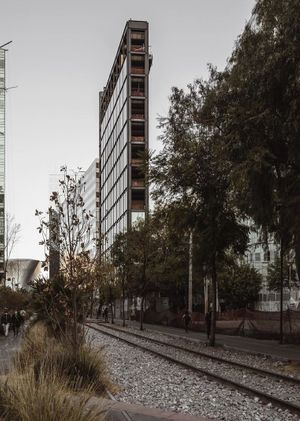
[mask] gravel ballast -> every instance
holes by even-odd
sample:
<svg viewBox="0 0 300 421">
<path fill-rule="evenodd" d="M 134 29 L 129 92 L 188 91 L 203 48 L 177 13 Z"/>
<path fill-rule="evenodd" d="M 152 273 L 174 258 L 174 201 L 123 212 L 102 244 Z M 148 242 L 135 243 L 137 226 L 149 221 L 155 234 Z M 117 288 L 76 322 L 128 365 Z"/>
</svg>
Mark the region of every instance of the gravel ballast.
<svg viewBox="0 0 300 421">
<path fill-rule="evenodd" d="M 182 368 L 153 355 L 98 332 L 88 328 L 88 334 L 94 346 L 97 347 L 105 345 L 105 351 L 114 381 L 120 386 L 121 390 L 116 396 L 117 401 L 140 404 L 145 406 L 188 413 L 194 415 L 204 416 L 221 420 L 262 421 L 274 421 L 299 420 L 298 416 L 288 411 L 276 408 L 269 404 L 265 405 L 256 398 L 249 397 L 240 392 L 221 385 L 214 381 L 210 381 L 204 376 L 200 376 L 187 369 Z"/>
</svg>

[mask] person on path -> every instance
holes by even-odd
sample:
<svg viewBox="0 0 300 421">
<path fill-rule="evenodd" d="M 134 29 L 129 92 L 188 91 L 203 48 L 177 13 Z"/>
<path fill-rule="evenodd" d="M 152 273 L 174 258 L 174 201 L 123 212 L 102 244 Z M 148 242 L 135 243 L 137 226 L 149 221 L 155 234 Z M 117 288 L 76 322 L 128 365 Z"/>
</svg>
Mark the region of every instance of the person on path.
<svg viewBox="0 0 300 421">
<path fill-rule="evenodd" d="M 185 328 L 185 332 L 188 333 L 189 325 L 191 321 L 191 317 L 189 312 L 187 309 L 183 315 L 182 320 L 183 318 Z"/>
<path fill-rule="evenodd" d="M 14 334 L 14 336 L 18 336 L 20 329 L 21 323 L 22 325 L 22 321 L 21 317 L 22 317 L 18 311 L 15 311 L 11 318 L 11 322 Z"/>
<path fill-rule="evenodd" d="M 211 327 L 211 320 L 212 312 L 210 309 L 205 315 L 205 321 L 206 329 L 207 339 L 209 339 Z"/>
<path fill-rule="evenodd" d="M 4 333 L 5 336 L 7 337 L 9 333 L 9 328 L 11 321 L 11 316 L 8 312 L 8 309 L 5 309 L 5 310 L 1 317 L 1 323 Z"/>
<path fill-rule="evenodd" d="M 103 315 L 105 323 L 108 323 L 108 308 L 106 307 L 103 312 Z"/>
</svg>

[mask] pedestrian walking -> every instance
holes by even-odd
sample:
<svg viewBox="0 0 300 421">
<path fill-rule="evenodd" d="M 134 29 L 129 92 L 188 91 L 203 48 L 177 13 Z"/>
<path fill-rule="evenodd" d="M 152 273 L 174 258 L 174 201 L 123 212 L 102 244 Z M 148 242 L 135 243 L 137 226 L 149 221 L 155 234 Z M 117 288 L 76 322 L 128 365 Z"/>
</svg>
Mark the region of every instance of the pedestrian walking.
<svg viewBox="0 0 300 421">
<path fill-rule="evenodd" d="M 9 333 L 9 329 L 11 322 L 11 315 L 9 313 L 7 307 L 4 311 L 4 312 L 1 317 L 1 323 L 4 333 L 5 336 L 7 337 Z"/>
<path fill-rule="evenodd" d="M 97 313 L 96 318 L 99 319 L 100 319 L 101 315 L 101 312 L 102 306 L 99 304 L 97 311 Z"/>
<path fill-rule="evenodd" d="M 185 328 L 185 332 L 188 333 L 189 325 L 191 321 L 191 317 L 189 312 L 187 309 L 183 315 L 182 320 L 183 318 Z"/>
<path fill-rule="evenodd" d="M 11 318 L 11 322 L 14 334 L 14 336 L 18 336 L 22 322 L 22 317 L 18 311 L 15 311 Z"/>
<path fill-rule="evenodd" d="M 205 315 L 205 321 L 206 329 L 207 339 L 209 339 L 211 327 L 211 320 L 212 312 L 210 309 Z"/>
<path fill-rule="evenodd" d="M 103 312 L 103 315 L 105 323 L 108 323 L 108 308 L 106 307 Z"/>
</svg>

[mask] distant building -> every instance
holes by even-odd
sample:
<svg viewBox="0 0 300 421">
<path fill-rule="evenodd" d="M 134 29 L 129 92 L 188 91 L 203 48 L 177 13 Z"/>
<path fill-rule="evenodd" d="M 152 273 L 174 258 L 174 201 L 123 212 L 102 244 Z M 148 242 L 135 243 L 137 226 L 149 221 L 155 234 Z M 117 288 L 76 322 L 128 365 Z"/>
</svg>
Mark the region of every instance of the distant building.
<svg viewBox="0 0 300 421">
<path fill-rule="evenodd" d="M 7 267 L 6 285 L 14 290 L 22 288 L 26 289 L 30 289 L 29 282 L 37 279 L 41 277 L 43 272 L 42 266 L 42 262 L 38 260 L 30 259 L 9 259 Z"/>
<path fill-rule="evenodd" d="M 245 256 L 247 262 L 263 276 L 263 281 L 258 300 L 255 306 L 255 310 L 266 311 L 280 311 L 280 294 L 281 293 L 269 290 L 266 278 L 268 273 L 268 268 L 270 264 L 274 263 L 276 259 L 280 257 L 280 246 L 270 237 L 266 248 L 265 242 L 262 242 L 258 233 L 254 231 L 251 231 L 249 237 L 248 251 Z M 298 307 L 300 299 L 300 289 L 296 287 L 292 287 L 291 289 L 285 288 L 283 294 L 283 307 L 285 311 L 288 308 L 296 309 Z"/>
<path fill-rule="evenodd" d="M 107 83 L 100 95 L 100 197 L 100 214 L 101 234 L 106 238 L 102 243 L 102 252 L 107 251 L 113 243 L 116 234 L 127 229 L 139 219 L 144 218 L 149 204 L 148 194 L 143 167 L 143 157 L 148 148 L 148 98 L 149 94 L 148 81 L 152 58 L 149 52 L 149 31 L 147 22 L 130 20 L 126 24 Z"/>
<path fill-rule="evenodd" d="M 5 245 L 5 96 L 6 92 L 5 77 L 5 54 L 6 50 L 4 48 L 0 48 L 0 280 L 3 281 L 5 274 L 4 275 Z"/>
<path fill-rule="evenodd" d="M 99 160 L 100 159 L 96 158 L 89 167 L 84 173 L 81 178 L 82 188 L 81 195 L 83 199 L 84 205 L 85 210 L 92 215 L 91 220 L 91 230 L 88 243 L 87 249 L 91 251 L 94 256 L 96 253 L 96 246 L 99 239 L 99 232 L 100 210 L 100 200 L 99 177 Z"/>
</svg>

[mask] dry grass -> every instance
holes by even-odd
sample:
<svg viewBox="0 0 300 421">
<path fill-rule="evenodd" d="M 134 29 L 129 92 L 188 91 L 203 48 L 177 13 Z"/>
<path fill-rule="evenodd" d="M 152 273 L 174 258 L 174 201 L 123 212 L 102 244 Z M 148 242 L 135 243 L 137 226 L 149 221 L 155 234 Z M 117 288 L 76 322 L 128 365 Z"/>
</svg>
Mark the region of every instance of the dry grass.
<svg viewBox="0 0 300 421">
<path fill-rule="evenodd" d="M 89 398 L 76 396 L 71 398 L 68 390 L 68 386 L 66 382 L 55 374 L 50 375 L 48 372 L 46 376 L 42 371 L 36 379 L 36 376 L 32 368 L 22 375 L 15 373 L 10 374 L 5 381 L 0 381 L 0 414 L 1 420 L 10 421 L 71 421 L 100 421 L 104 419 L 104 408 L 97 408 L 93 407 L 87 410 L 87 402 Z"/>
<path fill-rule="evenodd" d="M 23 373 L 27 371 L 30 366 L 34 371 L 37 378 L 40 372 L 50 376 L 54 373 L 59 377 L 64 379 L 69 388 L 76 391 L 81 390 L 85 390 L 92 391 L 100 395 L 104 394 L 107 389 L 112 390 L 113 386 L 109 376 L 104 356 L 101 350 L 94 350 L 89 344 L 83 345 L 79 348 L 78 352 L 74 353 L 71 345 L 67 341 L 61 342 L 50 336 L 47 330 L 43 324 L 37 322 L 30 330 L 26 336 L 21 350 L 17 355 L 15 359 L 15 367 L 18 372 Z"/>
<path fill-rule="evenodd" d="M 285 374 L 287 374 L 300 375 L 300 363 L 298 362 L 289 362 L 291 363 L 282 364 L 284 365 L 280 366 L 280 370 Z"/>
</svg>

